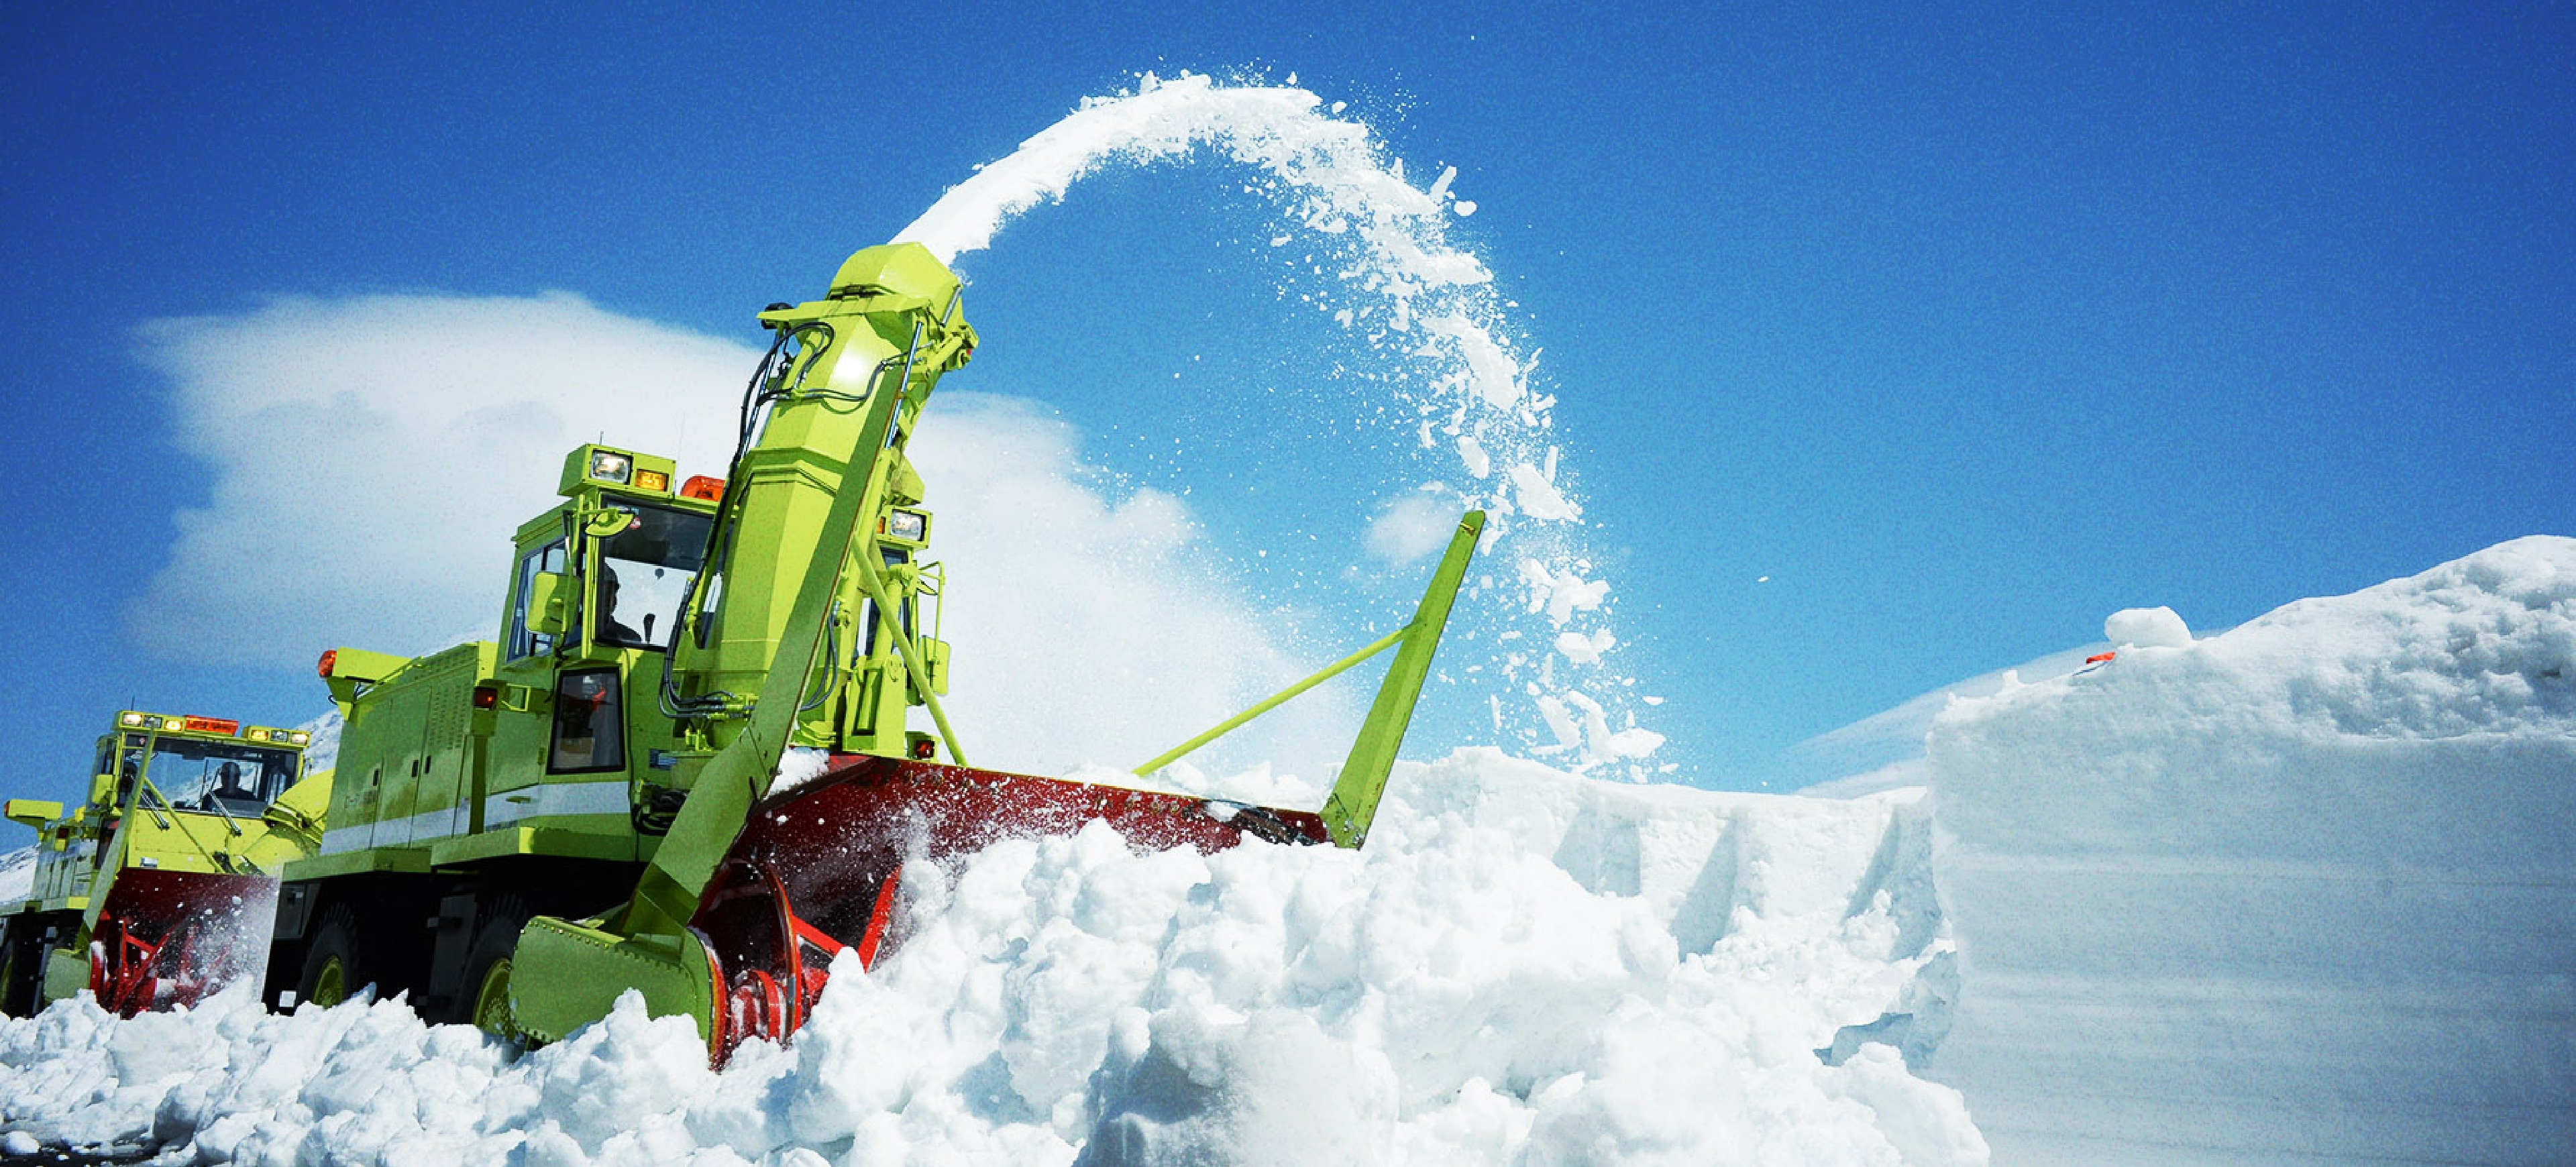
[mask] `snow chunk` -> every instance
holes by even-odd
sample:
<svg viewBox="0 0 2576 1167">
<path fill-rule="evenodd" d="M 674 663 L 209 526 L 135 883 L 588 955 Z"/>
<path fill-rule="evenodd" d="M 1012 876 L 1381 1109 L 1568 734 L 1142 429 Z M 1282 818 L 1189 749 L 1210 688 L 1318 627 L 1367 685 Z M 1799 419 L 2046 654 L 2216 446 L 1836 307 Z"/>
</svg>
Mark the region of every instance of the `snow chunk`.
<svg viewBox="0 0 2576 1167">
<path fill-rule="evenodd" d="M 770 790 L 772 796 L 795 790 L 819 776 L 829 768 L 830 758 L 828 751 L 808 747 L 790 746 L 783 753 Z"/>
<path fill-rule="evenodd" d="M 1491 472 L 1491 457 L 1473 435 L 1461 435 L 1456 440 L 1456 446 L 1462 465 L 1475 477 L 1480 479 L 1488 477 Z"/>
<path fill-rule="evenodd" d="M 1548 521 L 1578 521 L 1581 514 L 1579 506 L 1565 497 L 1552 481 L 1527 462 L 1512 466 L 1510 477 L 1515 489 L 1515 500 L 1521 511 L 1536 519 Z"/>
<path fill-rule="evenodd" d="M 1528 612 L 1544 611 L 1555 626 L 1562 628 L 1576 611 L 1591 611 L 1600 607 L 1610 590 L 1607 580 L 1586 581 L 1573 570 L 1553 571 L 1535 560 L 1525 559 L 1519 563 L 1518 572 L 1529 589 Z"/>
<path fill-rule="evenodd" d="M 2104 637 L 2116 647 L 2165 648 L 2188 647 L 2194 640 L 2185 622 L 2170 607 L 2130 608 L 2116 612 L 2105 620 Z"/>
<path fill-rule="evenodd" d="M 1556 650 L 1574 663 L 1580 665 L 1595 663 L 1616 644 L 1615 636 L 1607 629 L 1599 629 L 1588 635 L 1572 632 L 1559 633 L 1554 642 Z"/>
<path fill-rule="evenodd" d="M 1519 365 L 1482 325 L 1464 316 L 1452 315 L 1423 320 L 1423 329 L 1431 335 L 1452 341 L 1465 368 L 1450 383 L 1466 388 L 1490 408 L 1505 409 L 1519 402 L 1525 394 Z"/>
</svg>

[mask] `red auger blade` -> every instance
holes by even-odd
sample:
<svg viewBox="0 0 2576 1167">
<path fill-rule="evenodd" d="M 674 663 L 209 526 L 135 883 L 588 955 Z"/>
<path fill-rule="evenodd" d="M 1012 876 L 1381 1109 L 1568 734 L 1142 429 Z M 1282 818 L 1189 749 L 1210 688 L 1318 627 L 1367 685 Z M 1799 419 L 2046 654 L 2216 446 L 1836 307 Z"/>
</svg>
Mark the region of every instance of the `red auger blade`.
<svg viewBox="0 0 2576 1167">
<path fill-rule="evenodd" d="M 127 1018 L 147 1010 L 193 1005 L 237 981 L 256 978 L 262 970 L 276 896 L 276 882 L 262 877 L 131 868 L 118 872 L 92 936 L 90 987 L 100 1006 Z"/>
<path fill-rule="evenodd" d="M 936 861 L 971 852 L 1005 838 L 1073 834 L 1094 819 L 1103 820 L 1140 851 L 1189 846 L 1209 854 L 1253 837 L 1278 842 L 1323 843 L 1328 837 L 1320 817 L 1308 812 L 1254 807 L 1182 795 L 870 756 L 836 755 L 828 771 L 754 810 L 690 923 L 715 957 L 724 994 L 715 1021 L 720 1058 L 747 1039 L 783 1040 L 803 1024 L 829 976 L 829 961 L 845 949 L 856 949 L 861 968 L 871 967 L 901 939 L 895 909 L 901 866 L 908 860 Z"/>
</svg>

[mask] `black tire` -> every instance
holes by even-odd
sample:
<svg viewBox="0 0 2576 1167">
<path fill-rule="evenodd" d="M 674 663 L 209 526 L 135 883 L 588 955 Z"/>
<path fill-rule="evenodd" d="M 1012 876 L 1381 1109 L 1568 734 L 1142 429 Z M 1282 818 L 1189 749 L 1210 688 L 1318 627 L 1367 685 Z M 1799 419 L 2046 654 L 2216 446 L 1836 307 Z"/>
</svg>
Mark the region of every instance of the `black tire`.
<svg viewBox="0 0 2576 1167">
<path fill-rule="evenodd" d="M 475 1024 L 502 1037 L 516 1036 L 508 1018 L 505 1000 L 496 1013 L 489 995 L 505 990 L 509 963 L 514 954 L 521 932 L 534 913 L 524 900 L 516 895 L 503 894 L 477 905 L 475 934 L 465 959 L 454 1002 L 444 1020 L 452 1023 Z"/>
<path fill-rule="evenodd" d="M 359 943 L 359 930 L 355 914 L 346 903 L 327 906 L 314 926 L 297 983 L 297 1003 L 311 1001 L 326 1007 L 338 1004 L 367 984 Z"/>
</svg>

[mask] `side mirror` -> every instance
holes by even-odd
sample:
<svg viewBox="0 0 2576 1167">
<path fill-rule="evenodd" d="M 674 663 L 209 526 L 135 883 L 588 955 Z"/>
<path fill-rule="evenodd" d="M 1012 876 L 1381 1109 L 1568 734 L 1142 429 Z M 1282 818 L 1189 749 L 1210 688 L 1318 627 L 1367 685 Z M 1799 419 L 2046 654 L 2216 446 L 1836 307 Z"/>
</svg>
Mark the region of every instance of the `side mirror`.
<svg viewBox="0 0 2576 1167">
<path fill-rule="evenodd" d="M 562 573 L 538 572 L 530 580 L 526 606 L 530 628 L 544 635 L 559 636 L 565 632 L 569 618 L 570 577 Z"/>
<path fill-rule="evenodd" d="M 585 532 L 595 538 L 607 538 L 623 532 L 642 523 L 640 517 L 628 510 L 609 509 L 589 513 L 582 523 Z"/>
<path fill-rule="evenodd" d="M 11 821 L 40 830 L 63 814 L 63 806 L 59 802 L 22 799 L 11 799 L 0 805 L 0 815 Z"/>
<path fill-rule="evenodd" d="M 950 645 L 942 640 L 924 637 L 917 642 L 924 658 L 924 671 L 935 694 L 945 696 L 949 691 Z"/>
</svg>

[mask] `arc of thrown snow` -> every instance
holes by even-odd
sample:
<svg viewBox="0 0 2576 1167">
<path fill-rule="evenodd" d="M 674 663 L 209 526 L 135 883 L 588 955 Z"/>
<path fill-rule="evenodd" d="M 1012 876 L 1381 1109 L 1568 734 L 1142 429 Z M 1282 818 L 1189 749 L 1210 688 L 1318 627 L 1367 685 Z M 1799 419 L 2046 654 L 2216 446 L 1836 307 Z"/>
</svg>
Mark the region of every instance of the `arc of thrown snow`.
<svg viewBox="0 0 2576 1167">
<path fill-rule="evenodd" d="M 1321 114 L 1321 99 L 1307 90 L 1280 86 L 1219 86 L 1203 75 L 1168 81 L 1147 80 L 1134 94 L 1092 100 L 950 190 L 894 238 L 897 242 L 919 242 L 945 262 L 989 246 L 993 235 L 1010 219 L 1041 203 L 1059 200 L 1072 185 L 1112 158 L 1141 163 L 1177 157 L 1202 144 L 1271 174 L 1327 204 L 1320 208 L 1381 226 L 1401 220 L 1436 223 L 1444 206 L 1439 198 L 1416 189 L 1382 164 L 1366 126 Z M 1372 247 L 1442 283 L 1471 284 L 1490 281 L 1490 274 L 1474 256 L 1441 246 L 1436 254 L 1415 241 L 1371 238 Z"/>
<path fill-rule="evenodd" d="M 1446 427 L 1460 463 L 1476 480 L 1502 474 L 1492 488 L 1493 538 L 1504 537 L 1514 511 L 1538 523 L 1580 524 L 1580 508 L 1555 483 L 1556 454 L 1544 441 L 1550 402 L 1529 393 L 1524 363 L 1496 339 L 1493 299 L 1469 295 L 1491 283 L 1491 273 L 1477 257 L 1446 242 L 1447 187 L 1454 169 L 1425 190 L 1414 188 L 1388 161 L 1366 125 L 1331 117 L 1316 94 L 1291 86 L 1221 86 L 1205 75 L 1162 81 L 1148 75 L 1133 93 L 1092 100 L 949 190 L 894 238 L 923 245 L 944 263 L 988 247 L 1004 224 L 1043 203 L 1060 201 L 1074 184 L 1112 161 L 1140 165 L 1176 159 L 1204 146 L 1275 179 L 1286 211 L 1323 237 L 1349 235 L 1357 249 L 1341 252 L 1341 279 L 1355 294 L 1381 298 L 1389 336 L 1417 336 L 1392 349 L 1431 366 L 1433 393 L 1449 396 Z M 1652 752 L 1604 728 L 1583 743 L 1582 756 L 1593 763 Z M 1584 561 L 1563 540 L 1527 550 L 1560 570 Z M 1434 447 L 1435 409 L 1425 400 L 1422 445 Z M 1518 680 L 1517 660 L 1504 673 Z"/>
</svg>

